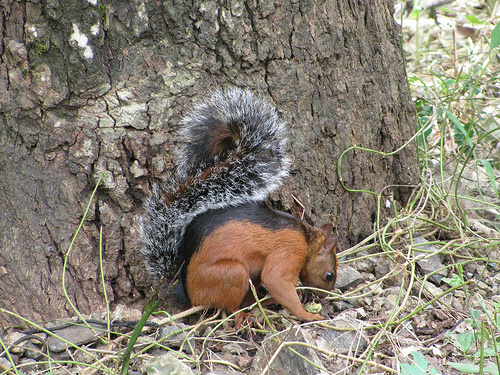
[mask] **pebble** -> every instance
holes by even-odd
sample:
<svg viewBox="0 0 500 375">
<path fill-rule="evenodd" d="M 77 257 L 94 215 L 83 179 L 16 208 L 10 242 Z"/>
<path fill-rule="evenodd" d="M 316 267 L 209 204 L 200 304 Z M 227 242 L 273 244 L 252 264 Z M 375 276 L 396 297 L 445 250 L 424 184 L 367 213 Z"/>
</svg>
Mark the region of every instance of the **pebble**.
<svg viewBox="0 0 500 375">
<path fill-rule="evenodd" d="M 331 303 L 332 307 L 332 311 L 335 312 L 346 311 L 344 310 L 350 309 L 354 307 L 352 303 L 351 303 L 347 301 L 341 300 L 339 301 L 332 301 Z M 328 305 L 324 306 L 324 311 L 328 313 L 327 309 Z"/>
<path fill-rule="evenodd" d="M 295 326 L 280 332 L 275 335 L 269 335 L 258 350 L 254 358 L 250 371 L 250 375 L 261 375 L 263 371 L 269 364 L 269 357 L 271 352 L 274 358 L 268 369 L 270 374 L 291 375 L 301 374 L 302 375 L 325 375 L 326 373 L 319 369 L 324 365 L 315 350 L 306 346 L 295 345 L 290 347 L 301 355 L 296 354 L 283 345 L 283 343 L 290 342 L 304 342 L 315 346 L 315 341 L 310 333 L 305 329 L 299 326 Z"/>
<path fill-rule="evenodd" d="M 385 289 L 383 293 L 380 295 L 384 296 L 384 297 L 382 305 L 383 306 L 388 310 L 392 310 L 397 304 L 400 293 L 401 289 L 400 287 L 390 287 L 386 289 Z M 400 297 L 403 298 L 403 296 Z"/>
<path fill-rule="evenodd" d="M 349 266 L 342 266 L 344 267 L 339 267 L 337 275 L 337 280 L 335 286 L 342 291 L 346 291 L 350 288 L 356 287 L 364 281 L 363 275 L 355 269 Z"/>
<path fill-rule="evenodd" d="M 332 351 L 343 354 L 350 354 L 363 351 L 369 343 L 362 333 L 363 331 L 361 321 L 345 315 L 339 319 L 334 319 L 329 321 L 328 324 L 336 328 L 326 329 L 321 333 L 321 337 L 332 347 Z"/>
<path fill-rule="evenodd" d="M 178 359 L 171 353 L 169 353 L 150 359 L 146 364 L 146 370 L 148 375 L 170 374 L 181 375 L 194 375 L 193 371 L 189 367 L 183 363 Z"/>
<path fill-rule="evenodd" d="M 26 335 L 20 332 L 14 332 L 7 334 L 4 339 L 4 342 L 5 346 L 9 347 L 15 342 L 22 338 L 26 337 Z M 26 346 L 26 342 L 24 341 L 9 349 L 10 353 L 22 356 L 26 350 L 22 347 Z"/>
<path fill-rule="evenodd" d="M 454 292 L 455 297 L 458 298 L 465 298 L 465 293 L 462 291 L 464 290 L 456 289 Z"/>
<path fill-rule="evenodd" d="M 437 297 L 437 296 L 442 294 L 443 292 L 444 291 L 440 288 L 435 286 L 433 283 L 426 281 L 424 284 L 425 288 L 431 293 L 433 297 Z"/>
<path fill-rule="evenodd" d="M 183 323 L 175 323 L 169 326 L 164 326 L 161 333 L 160 338 L 165 338 L 164 343 L 169 346 L 178 348 L 182 346 L 183 350 L 188 353 L 192 353 L 191 347 L 188 342 L 188 333 L 191 329 L 190 326 Z"/>
<path fill-rule="evenodd" d="M 27 374 L 36 372 L 39 366 L 36 360 L 29 358 L 24 358 L 20 359 L 19 367 L 18 367 L 23 373 Z"/>
<path fill-rule="evenodd" d="M 230 343 L 225 345 L 224 345 L 221 350 L 222 353 L 229 353 L 235 355 L 242 355 L 247 353 L 247 352 L 242 346 L 237 343 Z"/>
<path fill-rule="evenodd" d="M 442 263 L 442 255 L 436 252 L 440 251 L 437 248 L 430 244 L 422 245 L 430 241 L 422 237 L 417 237 L 413 239 L 413 253 L 418 265 L 422 272 L 426 275 L 434 273 L 428 277 L 428 280 L 437 285 L 440 285 L 442 278 L 447 276 L 448 272 L 444 267 Z M 436 254 L 429 256 L 432 253 L 436 253 Z M 426 250 L 424 251 L 418 251 L 421 250 Z"/>
<path fill-rule="evenodd" d="M 6 358 L 2 357 L 0 357 L 0 365 L 6 369 L 11 369 L 13 367 L 11 362 Z"/>
<path fill-rule="evenodd" d="M 95 324 L 89 324 L 96 329 L 91 329 L 85 326 L 71 326 L 53 332 L 59 337 L 77 346 L 88 344 L 96 341 L 99 336 L 103 336 L 105 334 L 102 330 L 103 326 Z M 67 350 L 70 346 L 70 345 L 54 336 L 50 336 L 47 340 L 48 349 L 52 352 L 58 353 Z"/>
</svg>

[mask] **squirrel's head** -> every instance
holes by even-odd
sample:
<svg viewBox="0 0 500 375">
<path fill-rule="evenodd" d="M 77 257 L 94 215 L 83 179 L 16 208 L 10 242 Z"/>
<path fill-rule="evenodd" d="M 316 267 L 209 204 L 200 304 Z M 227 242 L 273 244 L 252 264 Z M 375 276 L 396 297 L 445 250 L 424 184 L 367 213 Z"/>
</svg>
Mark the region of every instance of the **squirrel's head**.
<svg viewBox="0 0 500 375">
<path fill-rule="evenodd" d="M 333 231 L 333 224 L 326 224 L 319 228 L 309 228 L 308 239 L 308 260 L 301 272 L 300 277 L 302 284 L 306 286 L 328 290 L 332 290 L 336 281 L 338 264 L 336 252 L 338 244 L 337 236 Z M 320 297 L 325 297 L 326 293 L 315 291 L 313 292 Z"/>
</svg>

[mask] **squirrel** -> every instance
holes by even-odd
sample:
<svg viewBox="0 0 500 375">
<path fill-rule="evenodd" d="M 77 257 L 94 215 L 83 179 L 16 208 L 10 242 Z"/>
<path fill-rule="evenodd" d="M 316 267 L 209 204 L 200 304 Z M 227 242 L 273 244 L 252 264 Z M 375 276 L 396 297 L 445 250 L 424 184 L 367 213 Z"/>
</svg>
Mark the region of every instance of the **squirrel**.
<svg viewBox="0 0 500 375">
<path fill-rule="evenodd" d="M 291 159 L 286 150 L 288 138 L 287 124 L 267 101 L 247 90 L 233 88 L 217 90 L 207 99 L 198 104 L 181 122 L 180 139 L 182 143 L 177 155 L 178 163 L 175 177 L 161 186 L 154 186 L 150 197 L 146 200 L 141 229 L 144 246 L 142 250 L 149 271 L 157 278 L 173 279 L 179 273 L 178 293 L 193 305 L 221 309 L 231 313 L 254 302 L 249 280 L 255 285 L 263 284 L 273 299 L 285 307 L 299 319 L 307 321 L 325 319 L 320 315 L 305 311 L 295 289 L 299 279 L 304 286 L 332 290 L 336 280 L 338 263 L 336 254 L 338 241 L 331 224 L 316 228 L 289 214 L 272 209 L 264 202 L 281 184 L 288 175 Z M 322 297 L 321 292 L 314 292 Z"/>
</svg>

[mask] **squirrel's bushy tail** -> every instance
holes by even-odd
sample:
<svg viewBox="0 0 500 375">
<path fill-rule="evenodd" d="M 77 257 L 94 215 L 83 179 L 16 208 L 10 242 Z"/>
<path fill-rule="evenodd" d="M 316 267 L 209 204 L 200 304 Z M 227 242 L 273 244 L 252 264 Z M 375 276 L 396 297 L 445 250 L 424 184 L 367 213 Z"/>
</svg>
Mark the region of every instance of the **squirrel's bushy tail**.
<svg viewBox="0 0 500 375">
<path fill-rule="evenodd" d="M 155 187 L 151 196 L 144 205 L 146 213 L 142 223 L 142 234 L 145 245 L 143 252 L 147 258 L 148 267 L 153 276 L 172 278 L 179 268 L 182 256 L 178 251 L 185 229 L 196 216 L 211 209 L 223 208 L 253 201 L 264 201 L 269 194 L 277 189 L 288 174 L 290 159 L 285 150 L 287 141 L 287 127 L 273 106 L 263 99 L 248 91 L 237 89 L 218 90 L 205 101 L 197 105 L 182 121 L 181 140 L 183 144 L 178 154 L 178 163 L 177 176 L 170 182 L 165 183 L 161 188 Z"/>
</svg>

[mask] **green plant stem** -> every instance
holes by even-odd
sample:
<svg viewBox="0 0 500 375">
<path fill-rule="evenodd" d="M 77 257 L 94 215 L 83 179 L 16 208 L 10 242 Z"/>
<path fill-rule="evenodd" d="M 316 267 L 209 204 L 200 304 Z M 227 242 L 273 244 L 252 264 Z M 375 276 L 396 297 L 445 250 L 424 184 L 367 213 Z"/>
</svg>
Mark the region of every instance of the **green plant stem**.
<svg viewBox="0 0 500 375">
<path fill-rule="evenodd" d="M 110 316 L 109 301 L 107 295 L 103 265 L 103 254 L 102 231 L 102 226 L 100 227 L 99 238 L 99 262 L 101 278 L 101 281 L 106 308 L 106 317 L 108 336 L 108 342 L 111 338 L 111 321 Z"/>
<path fill-rule="evenodd" d="M 73 303 L 70 298 L 67 291 L 66 282 L 66 273 L 68 260 L 72 249 L 76 240 L 78 234 L 81 229 L 86 218 L 96 192 L 103 176 L 102 173 L 92 193 L 82 218 L 75 234 L 73 237 L 68 249 L 68 250 L 64 256 L 63 268 L 62 273 L 62 283 L 63 291 L 67 301 L 75 312 L 88 328 L 94 331 L 94 328 L 87 323 L 85 318 L 81 315 L 79 311 Z"/>
<path fill-rule="evenodd" d="M 4 343 L 1 337 L 0 338 L 0 345 L 3 349 L 5 353 L 7 358 L 12 365 L 12 368 L 17 375 L 20 375 L 18 371 L 15 363 L 13 359 L 10 354 L 9 350 L 8 349 Z M 0 310 L 1 312 L 1 308 Z"/>
<path fill-rule="evenodd" d="M 459 288 L 469 284 L 472 283 L 472 279 L 465 282 L 465 283 L 454 286 L 447 290 L 434 297 L 426 303 L 413 310 L 413 311 L 394 323 L 398 325 L 405 321 L 414 316 L 427 307 L 437 301 L 444 296 Z"/>
<path fill-rule="evenodd" d="M 160 301 L 155 293 L 148 301 L 145 308 L 145 312 L 136 326 L 130 338 L 129 343 L 123 357 L 123 360 L 121 374 L 124 375 L 128 374 L 129 370 L 129 364 L 133 348 L 137 341 L 147 321 Z"/>
<path fill-rule="evenodd" d="M 264 310 L 257 293 L 256 289 L 251 280 L 250 278 L 249 280 L 250 288 L 257 304 L 258 308 L 272 332 L 275 335 L 276 331 L 274 327 L 270 322 L 268 317 Z"/>
<path fill-rule="evenodd" d="M 484 361 L 484 350 L 485 330 L 485 326 L 483 321 L 481 321 L 480 330 L 480 356 L 479 371 L 479 375 L 483 375 Z"/>
<path fill-rule="evenodd" d="M 415 264 L 407 258 L 407 262 L 411 267 L 410 277 L 404 298 L 403 299 L 404 302 L 400 304 L 400 302 L 404 289 L 405 280 L 403 279 L 399 294 L 394 306 L 399 306 L 398 308 L 394 308 L 391 313 L 386 322 L 383 326 L 380 332 L 378 332 L 372 344 L 370 344 L 365 360 L 362 365 L 359 371 L 359 374 L 362 374 L 365 367 L 373 354 L 378 343 L 381 338 L 383 333 L 387 332 L 388 327 L 390 326 L 393 318 L 397 317 L 403 309 L 410 295 L 415 276 Z"/>
</svg>

